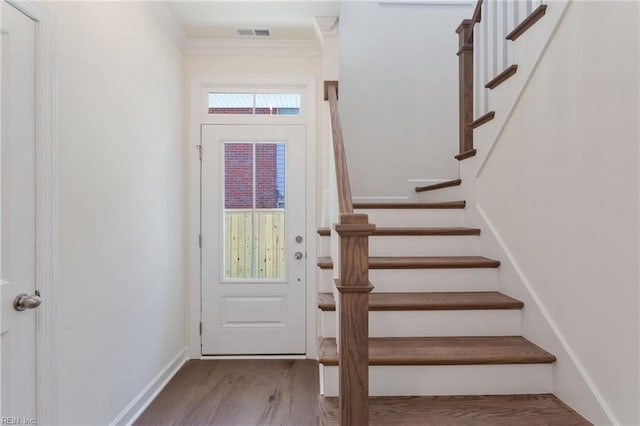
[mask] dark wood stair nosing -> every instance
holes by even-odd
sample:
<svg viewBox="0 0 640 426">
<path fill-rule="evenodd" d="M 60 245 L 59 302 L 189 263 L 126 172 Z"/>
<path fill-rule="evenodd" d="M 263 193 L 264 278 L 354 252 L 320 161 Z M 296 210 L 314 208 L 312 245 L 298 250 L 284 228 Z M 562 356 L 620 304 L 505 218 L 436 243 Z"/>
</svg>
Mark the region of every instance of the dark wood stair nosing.
<svg viewBox="0 0 640 426">
<path fill-rule="evenodd" d="M 459 179 L 455 179 L 430 185 L 422 186 L 415 186 L 415 192 L 419 193 L 429 191 L 446 188 L 455 186 L 459 186 L 463 180 Z"/>
<path fill-rule="evenodd" d="M 475 236 L 480 235 L 481 229 L 477 228 L 457 227 L 376 227 L 376 228 L 373 234 L 374 237 L 379 236 Z M 331 235 L 331 230 L 327 227 L 322 227 L 317 230 L 318 236 L 327 237 Z"/>
<path fill-rule="evenodd" d="M 558 360 L 555 356 L 521 336 L 464 336 L 460 337 L 369 337 L 369 366 L 384 365 L 411 365 L 415 366 L 426 365 L 463 365 L 550 364 Z M 330 366 L 339 364 L 335 338 L 321 338 L 319 340 L 318 360 L 321 364 Z"/>
<path fill-rule="evenodd" d="M 474 129 L 492 120 L 495 116 L 495 111 L 490 111 L 471 122 L 468 126 L 473 129 Z"/>
<path fill-rule="evenodd" d="M 474 269 L 497 268 L 500 266 L 500 261 L 479 256 L 369 256 L 369 270 L 378 269 Z M 322 256 L 317 259 L 317 266 L 323 269 L 333 269 L 333 260 L 328 256 Z"/>
<path fill-rule="evenodd" d="M 516 74 L 519 65 L 513 64 L 504 70 L 491 80 L 485 84 L 485 88 L 493 89 L 505 81 L 512 76 Z"/>
<path fill-rule="evenodd" d="M 317 234 L 324 237 L 332 235 L 331 234 L 331 229 L 328 227 L 321 227 L 317 228 Z"/>
<path fill-rule="evenodd" d="M 476 155 L 477 151 L 476 149 L 470 149 L 472 150 L 468 150 L 456 155 L 457 156 L 453 157 L 459 161 L 473 157 Z"/>
<path fill-rule="evenodd" d="M 333 269 L 333 261 L 331 257 L 329 256 L 322 256 L 317 258 L 317 266 L 321 269 Z"/>
<path fill-rule="evenodd" d="M 436 292 L 414 293 L 369 293 L 369 311 L 429 311 L 492 310 L 519 310 L 524 307 L 524 303 L 498 292 L 490 291 L 486 292 Z M 318 293 L 318 309 L 325 311 L 335 311 L 335 300 L 332 293 Z"/>
<path fill-rule="evenodd" d="M 514 41 L 518 38 L 524 33 L 545 15 L 546 11 L 547 5 L 541 4 L 519 24 L 505 37 L 507 40 Z"/>
</svg>

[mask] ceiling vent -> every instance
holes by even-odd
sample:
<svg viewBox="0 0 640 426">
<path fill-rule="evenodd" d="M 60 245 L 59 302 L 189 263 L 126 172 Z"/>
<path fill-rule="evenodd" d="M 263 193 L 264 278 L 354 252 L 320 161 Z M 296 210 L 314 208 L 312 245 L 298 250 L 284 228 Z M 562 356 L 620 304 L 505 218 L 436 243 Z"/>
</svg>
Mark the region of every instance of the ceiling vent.
<svg viewBox="0 0 640 426">
<path fill-rule="evenodd" d="M 237 32 L 238 36 L 243 37 L 270 37 L 270 30 L 268 29 L 237 29 Z"/>
</svg>

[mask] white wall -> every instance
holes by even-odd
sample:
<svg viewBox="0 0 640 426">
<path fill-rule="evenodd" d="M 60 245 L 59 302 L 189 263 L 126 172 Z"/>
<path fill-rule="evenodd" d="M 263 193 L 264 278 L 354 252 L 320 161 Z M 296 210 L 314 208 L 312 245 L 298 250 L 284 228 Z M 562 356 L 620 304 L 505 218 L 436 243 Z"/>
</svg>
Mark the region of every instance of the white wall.
<svg viewBox="0 0 640 426">
<path fill-rule="evenodd" d="M 408 179 L 433 179 L 454 178 L 458 176 L 458 165 L 454 157 L 458 152 L 458 36 L 454 31 L 463 19 L 471 17 L 474 6 L 413 5 L 388 5 L 372 1 L 360 2 L 351 1 L 342 3 L 340 22 L 340 106 L 353 195 L 358 196 L 408 196 Z"/>
<path fill-rule="evenodd" d="M 639 191 L 638 122 L 639 118 L 638 71 L 638 4 L 634 2 L 573 2 L 523 95 L 478 177 L 477 201 L 538 298 L 592 389 L 612 422 L 627 425 L 640 425 L 639 350 Z M 556 365 L 555 393 L 587 415 L 600 409 L 586 404 L 561 378 L 566 364 Z"/>
<path fill-rule="evenodd" d="M 59 239 L 58 338 L 59 424 L 103 425 L 113 421 L 171 360 L 185 348 L 184 310 L 183 183 L 182 120 L 183 108 L 182 54 L 169 40 L 140 4 L 131 2 L 47 3 L 57 17 L 57 127 L 59 179 Z"/>
</svg>

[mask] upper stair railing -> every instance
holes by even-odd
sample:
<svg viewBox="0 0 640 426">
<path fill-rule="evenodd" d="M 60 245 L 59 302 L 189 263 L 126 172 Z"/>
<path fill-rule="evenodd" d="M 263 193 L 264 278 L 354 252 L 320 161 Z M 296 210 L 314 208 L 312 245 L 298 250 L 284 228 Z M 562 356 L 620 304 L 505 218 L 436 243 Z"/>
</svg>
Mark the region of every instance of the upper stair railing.
<svg viewBox="0 0 640 426">
<path fill-rule="evenodd" d="M 332 239 L 337 238 L 336 244 L 332 243 L 332 253 L 337 262 L 334 262 L 334 271 L 338 319 L 339 390 L 340 422 L 341 426 L 354 426 L 367 425 L 369 417 L 368 402 L 368 305 L 369 293 L 373 288 L 369 281 L 368 272 L 368 238 L 375 229 L 375 225 L 369 224 L 367 215 L 353 213 L 353 205 L 346 157 L 338 108 L 338 81 L 325 81 L 324 85 L 325 95 L 324 99 L 329 101 L 333 143 L 331 144 L 334 158 L 335 181 L 337 212 Z"/>
<path fill-rule="evenodd" d="M 460 153 L 456 158 L 463 159 L 475 154 L 472 129 L 493 118 L 494 113 L 491 109 L 491 91 L 517 71 L 513 42 L 546 13 L 546 6 L 543 0 L 478 0 L 472 18 L 463 20 L 456 31 L 459 35 L 459 88 L 460 110 Z"/>
</svg>

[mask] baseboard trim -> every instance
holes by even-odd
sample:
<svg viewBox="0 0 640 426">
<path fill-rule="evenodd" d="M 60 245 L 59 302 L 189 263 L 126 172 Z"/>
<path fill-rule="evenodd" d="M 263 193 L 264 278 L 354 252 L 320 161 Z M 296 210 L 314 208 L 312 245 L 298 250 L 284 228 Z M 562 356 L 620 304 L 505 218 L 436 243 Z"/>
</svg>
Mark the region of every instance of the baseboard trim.
<svg viewBox="0 0 640 426">
<path fill-rule="evenodd" d="M 311 359 L 308 355 L 304 354 L 298 355 L 203 355 L 198 359 L 203 360 L 263 360 L 286 359 L 296 360 L 299 359 Z"/>
<path fill-rule="evenodd" d="M 603 411 L 613 425 L 621 424 L 618 420 L 594 382 L 562 332 L 547 309 L 536 291 L 517 261 L 515 257 L 491 220 L 480 204 L 475 206 L 487 229 L 493 236 L 529 294 L 537 306 L 541 313 L 547 323 L 579 373 Z M 485 227 L 482 227 L 484 232 Z"/>
<path fill-rule="evenodd" d="M 165 366 L 123 410 L 110 424 L 110 426 L 123 425 L 129 426 L 138 418 L 179 370 L 188 360 L 187 354 L 189 349 L 185 347 Z"/>
</svg>

